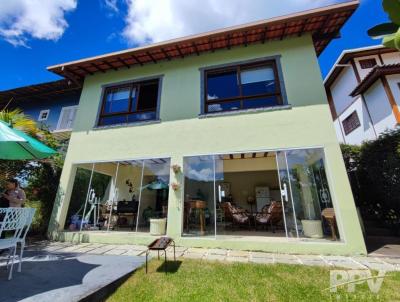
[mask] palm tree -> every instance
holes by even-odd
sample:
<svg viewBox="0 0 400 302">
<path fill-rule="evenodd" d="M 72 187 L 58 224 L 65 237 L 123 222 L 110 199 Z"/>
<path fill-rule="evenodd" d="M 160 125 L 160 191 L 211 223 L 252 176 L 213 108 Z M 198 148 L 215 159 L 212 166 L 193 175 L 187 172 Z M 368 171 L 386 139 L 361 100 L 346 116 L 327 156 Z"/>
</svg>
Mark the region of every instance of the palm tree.
<svg viewBox="0 0 400 302">
<path fill-rule="evenodd" d="M 0 120 L 5 122 L 9 124 L 13 127 L 26 133 L 31 136 L 36 138 L 40 140 L 48 142 L 52 138 L 51 135 L 40 129 L 35 121 L 28 116 L 23 113 L 21 109 L 14 109 L 8 110 L 3 108 L 0 112 Z M 0 185 L 4 183 L 5 179 L 13 177 L 21 173 L 29 167 L 29 161 L 18 161 L 0 160 Z"/>
<path fill-rule="evenodd" d="M 33 120 L 28 116 L 23 113 L 21 109 L 17 109 L 7 110 L 5 109 L 0 111 L 0 120 L 1 120 L 11 125 L 15 128 L 20 130 L 28 134 L 29 135 L 36 137 L 40 136 L 41 131 L 38 127 L 35 121 Z"/>
</svg>

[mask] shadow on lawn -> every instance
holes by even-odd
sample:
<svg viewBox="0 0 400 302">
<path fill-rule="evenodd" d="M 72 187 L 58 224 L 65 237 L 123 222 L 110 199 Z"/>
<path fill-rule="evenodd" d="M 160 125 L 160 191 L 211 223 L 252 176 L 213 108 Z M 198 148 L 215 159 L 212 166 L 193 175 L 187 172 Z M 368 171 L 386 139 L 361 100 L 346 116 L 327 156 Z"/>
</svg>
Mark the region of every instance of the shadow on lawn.
<svg viewBox="0 0 400 302">
<path fill-rule="evenodd" d="M 157 269 L 156 271 L 158 272 L 167 273 L 176 273 L 179 269 L 182 263 L 182 261 L 166 261 L 168 262 L 163 262 Z"/>
</svg>

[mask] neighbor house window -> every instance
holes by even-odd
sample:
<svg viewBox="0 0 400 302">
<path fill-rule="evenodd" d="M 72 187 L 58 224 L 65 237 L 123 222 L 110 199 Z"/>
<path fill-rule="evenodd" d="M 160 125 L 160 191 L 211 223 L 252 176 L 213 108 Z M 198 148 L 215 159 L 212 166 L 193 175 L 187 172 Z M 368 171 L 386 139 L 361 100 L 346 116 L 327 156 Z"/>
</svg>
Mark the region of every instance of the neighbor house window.
<svg viewBox="0 0 400 302">
<path fill-rule="evenodd" d="M 342 121 L 342 123 L 344 130 L 345 134 L 347 135 L 356 129 L 361 125 L 356 111 L 352 112 L 347 118 Z"/>
<path fill-rule="evenodd" d="M 46 121 L 48 118 L 50 111 L 51 110 L 41 110 L 39 114 L 38 121 Z"/>
<path fill-rule="evenodd" d="M 157 118 L 157 110 L 159 86 L 159 80 L 154 80 L 131 83 L 117 86 L 109 87 L 105 89 L 99 121 L 99 125 L 108 125 L 130 123 L 141 121 L 154 120 Z"/>
<path fill-rule="evenodd" d="M 204 112 L 208 113 L 256 108 L 270 107 L 283 104 L 282 95 L 278 75 L 277 68 L 275 60 L 255 64 L 241 65 L 219 69 L 205 71 L 205 105 Z"/>
<path fill-rule="evenodd" d="M 370 58 L 372 59 L 364 59 L 359 61 L 360 65 L 362 69 L 370 69 L 376 66 L 377 64 L 377 62 L 375 58 Z"/>
</svg>

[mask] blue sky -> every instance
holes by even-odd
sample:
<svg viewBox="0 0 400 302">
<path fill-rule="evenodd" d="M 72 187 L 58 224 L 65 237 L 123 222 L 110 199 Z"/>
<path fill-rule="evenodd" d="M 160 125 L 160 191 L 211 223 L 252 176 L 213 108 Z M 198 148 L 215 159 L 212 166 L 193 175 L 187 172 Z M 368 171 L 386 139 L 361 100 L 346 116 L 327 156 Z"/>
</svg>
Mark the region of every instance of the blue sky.
<svg viewBox="0 0 400 302">
<path fill-rule="evenodd" d="M 56 75 L 46 71 L 46 66 L 136 46 L 147 43 L 261 19 L 343 1 L 343 0 L 253 0 L 249 1 L 237 0 L 201 0 L 202 5 L 198 7 L 199 0 L 35 0 L 38 4 L 32 6 L 32 2 L 25 0 L 14 0 L 9 2 L 1 0 L 0 5 L 0 53 L 2 57 L 2 77 L 0 83 L 1 90 L 58 79 Z M 322 74 L 325 75 L 343 49 L 379 44 L 379 41 L 371 40 L 366 33 L 367 29 L 386 20 L 388 16 L 381 10 L 381 0 L 362 0 L 360 8 L 342 30 L 342 38 L 333 41 L 319 58 Z M 269 10 L 265 9 L 267 1 Z"/>
</svg>

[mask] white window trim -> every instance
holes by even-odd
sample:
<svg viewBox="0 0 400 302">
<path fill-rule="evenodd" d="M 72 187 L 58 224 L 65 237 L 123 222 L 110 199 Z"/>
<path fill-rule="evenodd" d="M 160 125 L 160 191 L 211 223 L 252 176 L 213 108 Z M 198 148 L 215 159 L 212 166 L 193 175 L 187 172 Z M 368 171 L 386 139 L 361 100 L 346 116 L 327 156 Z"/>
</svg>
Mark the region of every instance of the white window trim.
<svg viewBox="0 0 400 302">
<path fill-rule="evenodd" d="M 62 120 L 63 112 L 68 109 L 75 108 L 79 107 L 77 106 L 79 105 L 72 105 L 74 106 L 70 106 L 62 107 L 57 124 L 57 126 L 55 130 L 56 131 L 67 131 L 72 130 L 72 128 L 66 129 L 60 129 L 60 127 Z"/>
<path fill-rule="evenodd" d="M 38 121 L 46 121 L 48 118 L 50 113 L 50 109 L 45 109 L 47 110 L 41 110 L 38 117 Z M 47 113 L 46 118 L 42 118 L 42 115 L 45 113 Z"/>
</svg>

